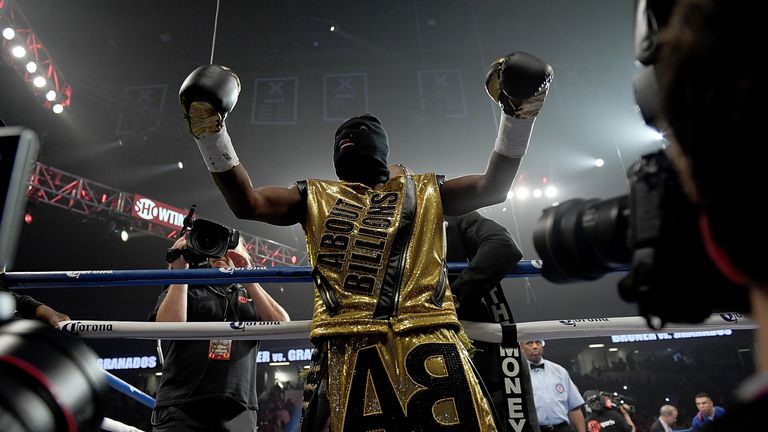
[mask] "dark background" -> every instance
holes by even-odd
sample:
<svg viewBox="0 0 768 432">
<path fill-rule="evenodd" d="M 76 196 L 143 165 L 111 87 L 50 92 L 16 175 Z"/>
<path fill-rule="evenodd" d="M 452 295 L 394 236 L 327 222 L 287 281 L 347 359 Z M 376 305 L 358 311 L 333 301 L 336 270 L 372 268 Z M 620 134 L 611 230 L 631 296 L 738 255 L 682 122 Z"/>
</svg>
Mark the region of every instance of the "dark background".
<svg viewBox="0 0 768 432">
<path fill-rule="evenodd" d="M 535 187 L 545 175 L 560 191 L 554 199 L 507 200 L 482 212 L 511 230 L 528 259 L 537 259 L 532 243 L 533 227 L 543 208 L 570 197 L 607 198 L 627 193 L 625 170 L 634 159 L 663 145 L 643 122 L 634 105 L 631 81 L 636 70 L 633 60 L 633 2 L 628 0 L 407 0 L 267 0 L 261 1 L 221 0 L 213 62 L 232 67 L 242 82 L 240 101 L 226 122 L 239 156 L 256 185 L 289 185 L 299 178 L 334 178 L 331 160 L 332 135 L 339 122 L 323 120 L 323 75 L 367 73 L 368 109 L 381 119 L 390 136 L 390 162 L 402 162 L 416 172 L 433 171 L 451 177 L 483 170 L 495 138 L 499 112 L 486 95 L 483 84 L 487 67 L 498 56 L 517 50 L 530 52 L 548 61 L 555 70 L 554 84 L 537 123 L 516 184 Z M 17 4 L 73 89 L 72 106 L 59 116 L 45 109 L 12 66 L 0 62 L 0 114 L 9 125 L 23 125 L 36 130 L 43 144 L 39 162 L 125 192 L 138 193 L 183 209 L 197 203 L 199 214 L 256 235 L 304 249 L 301 227 L 277 227 L 235 219 L 218 193 L 183 122 L 176 97 L 180 83 L 196 67 L 209 62 L 216 2 L 179 0 L 118 2 L 27 0 Z M 32 224 L 24 224 L 14 271 L 31 271 L 164 268 L 164 253 L 171 241 L 153 236 L 137 236 L 124 243 L 112 235 L 109 221 L 80 215 L 42 203 L 31 203 Z M 616 288 L 617 274 L 593 282 L 558 286 L 538 278 L 505 280 L 504 289 L 518 321 L 636 315 L 636 306 L 620 300 Z M 77 319 L 145 320 L 162 287 L 150 287 L 45 289 L 24 291 Z M 255 79 L 294 77 L 298 79 L 297 120 L 295 125 L 251 124 Z M 135 86 L 167 86 L 157 124 L 139 125 L 125 129 L 123 100 L 105 97 Z M 420 91 L 418 71 L 459 70 L 467 115 L 449 118 L 446 108 Z M 295 320 L 311 319 L 312 293 L 309 284 L 268 285 L 267 289 Z M 123 351 L 153 351 L 152 343 L 139 341 L 91 341 L 102 356 L 119 355 Z M 562 362 L 579 354 L 589 340 L 563 341 Z M 748 336 L 732 347 L 720 342 L 716 356 L 737 359 L 736 348 L 749 347 Z M 603 169 L 591 164 L 596 157 L 606 160 Z M 173 169 L 177 161 L 184 162 L 184 170 Z M 547 347 L 557 357 L 556 342 Z"/>
</svg>

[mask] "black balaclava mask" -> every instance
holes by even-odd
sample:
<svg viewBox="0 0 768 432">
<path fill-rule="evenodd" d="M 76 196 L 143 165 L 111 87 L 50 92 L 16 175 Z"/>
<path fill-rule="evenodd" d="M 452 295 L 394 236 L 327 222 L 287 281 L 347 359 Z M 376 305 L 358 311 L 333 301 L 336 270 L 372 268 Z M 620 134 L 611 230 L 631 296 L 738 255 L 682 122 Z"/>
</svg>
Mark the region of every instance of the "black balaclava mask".
<svg viewBox="0 0 768 432">
<path fill-rule="evenodd" d="M 370 186 L 385 182 L 389 179 L 389 172 L 387 161 L 389 148 L 387 135 L 379 120 L 373 114 L 367 113 L 363 115 L 351 118 L 342 123 L 337 130 L 335 136 L 333 157 L 336 174 L 341 181 L 358 182 Z M 344 146 L 342 151 L 342 143 L 346 139 L 352 143 Z"/>
</svg>

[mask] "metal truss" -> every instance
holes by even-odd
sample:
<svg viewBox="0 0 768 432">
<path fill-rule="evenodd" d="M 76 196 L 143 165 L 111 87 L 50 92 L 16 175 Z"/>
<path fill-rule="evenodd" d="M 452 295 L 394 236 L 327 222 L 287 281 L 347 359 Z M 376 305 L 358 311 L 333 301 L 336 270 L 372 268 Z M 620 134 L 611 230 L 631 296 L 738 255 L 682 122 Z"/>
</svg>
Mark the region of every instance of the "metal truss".
<svg viewBox="0 0 768 432">
<path fill-rule="evenodd" d="M 70 106 L 72 90 L 70 86 L 56 66 L 52 58 L 35 33 L 19 8 L 10 0 L 0 0 L 0 31 L 10 27 L 16 35 L 12 39 L 0 38 L 0 54 L 21 76 L 35 94 L 41 97 L 43 106 L 49 109 L 56 104 L 60 105 L 62 109 Z M 24 55 L 15 59 L 10 50 L 15 47 L 19 47 L 25 50 Z M 33 82 L 41 77 L 46 79 L 43 85 L 37 85 Z M 34 63 L 34 70 L 27 65 Z"/>
<path fill-rule="evenodd" d="M 114 222 L 127 230 L 146 233 L 159 237 L 172 238 L 178 234 L 178 229 L 132 216 L 137 195 L 126 192 L 38 163 L 33 172 L 28 193 L 29 200 L 34 203 L 44 203 L 66 209 L 73 212 L 91 217 Z M 298 249 L 261 237 L 241 232 L 247 248 L 255 265 L 262 267 L 289 266 L 302 266 L 308 263 L 306 251 Z"/>
</svg>

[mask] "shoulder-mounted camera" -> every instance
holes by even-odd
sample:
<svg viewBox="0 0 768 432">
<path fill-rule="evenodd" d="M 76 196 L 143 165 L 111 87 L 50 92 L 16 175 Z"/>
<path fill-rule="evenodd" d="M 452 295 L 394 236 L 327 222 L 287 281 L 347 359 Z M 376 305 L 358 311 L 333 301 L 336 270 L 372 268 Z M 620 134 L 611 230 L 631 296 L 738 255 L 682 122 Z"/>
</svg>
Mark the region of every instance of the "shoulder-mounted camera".
<svg viewBox="0 0 768 432">
<path fill-rule="evenodd" d="M 194 204 L 184 220 L 182 229 L 179 234 L 181 238 L 188 230 L 187 244 L 179 249 L 169 249 L 166 254 L 166 261 L 170 263 L 182 255 L 191 268 L 201 268 L 208 267 L 208 258 L 221 258 L 225 256 L 227 251 L 237 247 L 240 237 L 239 231 L 206 219 L 199 218 L 192 219 L 196 207 Z"/>
</svg>

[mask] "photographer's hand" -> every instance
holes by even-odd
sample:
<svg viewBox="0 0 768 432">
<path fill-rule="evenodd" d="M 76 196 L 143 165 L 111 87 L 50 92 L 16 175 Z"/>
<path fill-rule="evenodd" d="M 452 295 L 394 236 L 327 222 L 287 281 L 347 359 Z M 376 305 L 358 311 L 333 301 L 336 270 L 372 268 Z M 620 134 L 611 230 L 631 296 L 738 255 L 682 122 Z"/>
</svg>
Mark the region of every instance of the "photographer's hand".
<svg viewBox="0 0 768 432">
<path fill-rule="evenodd" d="M 59 322 L 64 321 L 69 321 L 70 317 L 65 314 L 59 312 L 44 304 L 37 307 L 35 311 L 35 319 L 36 319 L 53 327 L 58 328 Z"/>
<path fill-rule="evenodd" d="M 162 303 L 158 309 L 156 320 L 158 322 L 187 322 L 187 296 L 188 284 L 171 284 Z M 190 267 L 181 253 L 180 255 L 167 264 L 170 269 L 186 269 Z M 171 248 L 171 250 L 180 249 L 186 245 L 186 238 L 180 237 Z"/>
<path fill-rule="evenodd" d="M 634 432 L 636 431 L 636 427 L 629 414 L 630 408 L 629 406 L 625 404 L 620 404 L 622 405 L 618 405 L 618 409 L 621 414 L 623 415 L 626 422 L 630 427 L 631 428 L 630 432 Z"/>
<path fill-rule="evenodd" d="M 177 258 L 170 262 L 169 263 L 169 269 L 188 269 L 189 265 L 186 260 L 181 253 Z M 179 250 L 186 246 L 186 237 L 182 237 L 177 239 L 173 246 L 169 250 Z"/>
</svg>

